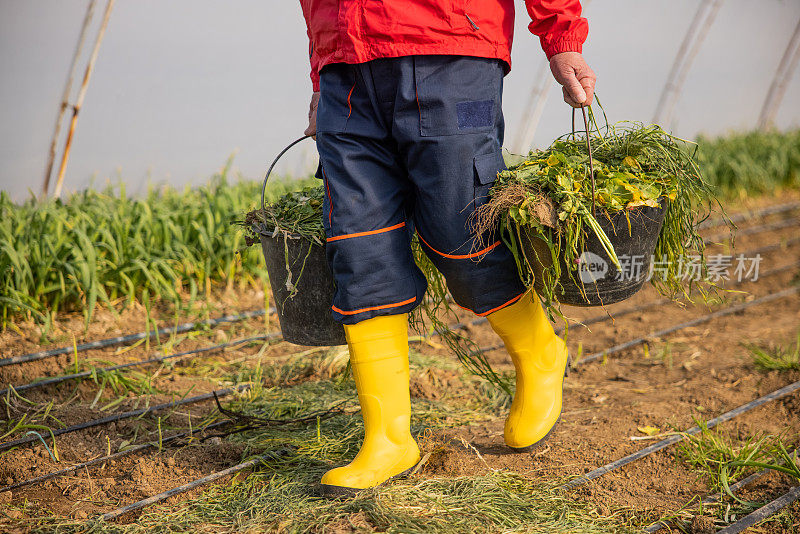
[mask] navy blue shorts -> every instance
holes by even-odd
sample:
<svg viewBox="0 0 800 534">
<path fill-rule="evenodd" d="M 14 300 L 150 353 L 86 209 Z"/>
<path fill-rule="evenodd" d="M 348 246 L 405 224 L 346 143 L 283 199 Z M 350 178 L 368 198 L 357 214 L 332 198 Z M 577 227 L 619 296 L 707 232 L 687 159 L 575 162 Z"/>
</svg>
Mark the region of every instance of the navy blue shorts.
<svg viewBox="0 0 800 534">
<path fill-rule="evenodd" d="M 409 244 L 416 230 L 425 251 L 442 274 L 457 305 L 484 316 L 517 300 L 524 292 L 512 254 L 496 235 L 485 235 L 477 242 L 469 227 L 474 210 L 488 200 L 489 188 L 505 165 L 501 153 L 504 125 L 501 107 L 503 65 L 499 60 L 457 56 L 409 56 L 376 60 L 356 65 L 332 64 L 321 71 L 321 93 L 317 116 L 317 145 L 320 156 L 319 176 L 324 182 L 326 197 L 323 216 L 327 240 L 327 256 L 337 284 L 332 308 L 334 320 L 350 325 L 377 316 L 409 312 L 421 302 L 428 284 L 414 262 Z"/>
</svg>

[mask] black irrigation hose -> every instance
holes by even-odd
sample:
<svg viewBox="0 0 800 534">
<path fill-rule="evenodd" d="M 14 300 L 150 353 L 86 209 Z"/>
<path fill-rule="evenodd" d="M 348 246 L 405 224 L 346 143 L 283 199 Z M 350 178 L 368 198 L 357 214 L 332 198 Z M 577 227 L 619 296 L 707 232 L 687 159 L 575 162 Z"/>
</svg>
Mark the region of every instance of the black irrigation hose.
<svg viewBox="0 0 800 534">
<path fill-rule="evenodd" d="M 796 269 L 800 268 L 800 262 L 797 262 L 789 264 L 783 266 L 768 270 L 761 274 L 760 277 L 765 277 L 770 276 L 784 272 L 792 269 Z"/>
<path fill-rule="evenodd" d="M 14 391 L 18 392 L 77 379 L 88 377 L 95 373 L 101 374 L 118 370 L 131 368 L 185 357 L 218 350 L 222 350 L 229 347 L 255 341 L 264 341 L 274 339 L 280 336 L 280 332 L 246 338 L 207 347 L 200 348 L 164 356 L 150 358 L 150 359 L 125 363 L 91 371 L 87 371 L 38 380 L 30 383 L 17 386 L 11 386 L 0 391 L 0 396 L 4 396 L 13 389 Z"/>
<path fill-rule="evenodd" d="M 766 295 L 753 301 L 737 305 L 717 311 L 684 323 L 678 324 L 660 331 L 650 333 L 646 336 L 625 342 L 599 352 L 594 353 L 573 363 L 573 367 L 592 362 L 602 357 L 619 352 L 626 349 L 646 343 L 652 339 L 673 333 L 677 331 L 704 323 L 717 318 L 741 311 L 753 306 L 781 298 L 795 293 L 800 292 L 800 286 L 784 290 L 780 292 Z M 616 314 L 614 317 L 651 308 L 669 301 L 665 300 L 648 303 L 633 307 Z M 572 326 L 571 328 L 579 327 L 608 320 L 608 316 L 600 316 Z M 503 348 L 504 343 L 479 348 L 475 352 L 479 354 Z M 776 274 L 798 266 L 797 263 L 770 270 L 769 274 Z"/>
<path fill-rule="evenodd" d="M 234 474 L 251 467 L 254 467 L 260 463 L 271 459 L 275 460 L 287 455 L 290 451 L 287 449 L 266 453 L 221 471 L 216 472 L 183 485 L 128 505 L 118 508 L 97 518 L 102 521 L 107 521 L 115 519 L 124 514 L 167 499 L 175 495 L 186 492 L 229 475 Z"/>
<path fill-rule="evenodd" d="M 735 223 L 746 221 L 750 219 L 764 217 L 796 210 L 800 207 L 800 202 L 790 202 L 788 203 L 771 206 L 755 211 L 740 212 L 729 217 L 730 222 Z M 727 223 L 726 219 L 722 217 L 706 220 L 698 226 L 698 229 L 705 229 L 721 225 Z"/>
<path fill-rule="evenodd" d="M 593 354 L 575 363 L 576 366 L 595 360 L 603 356 L 621 351 L 646 342 L 654 337 L 659 337 L 682 329 L 709 321 L 715 318 L 731 314 L 761 303 L 768 302 L 800 291 L 800 287 L 795 287 L 765 296 L 750 302 L 727 308 L 682 324 L 618 345 L 604 351 Z M 177 404 L 167 403 L 155 407 L 127 412 L 53 431 L 53 437 L 66 433 L 80 430 L 140 415 Z M 34 441 L 38 438 L 32 435 L 10 442 L 0 444 L 0 451 Z M 179 404 L 186 404 L 192 402 L 199 402 L 213 397 L 214 392 L 179 401 Z M 502 348 L 502 344 L 481 348 L 476 352 L 483 353 L 500 348 Z M 776 272 L 788 269 L 793 265 L 789 265 L 775 270 Z M 231 390 L 223 390 L 220 396 L 228 394 Z M 247 340 L 239 340 L 228 344 L 238 344 Z M 629 312 L 632 312 L 642 307 L 632 307 Z M 606 317 L 601 316 L 594 322 L 599 322 Z M 32 387 L 39 383 L 32 383 Z M 646 307 L 651 305 L 645 303 Z M 588 320 L 585 324 L 591 323 Z M 141 362 L 131 362 L 136 364 Z"/>
<path fill-rule="evenodd" d="M 729 490 L 733 493 L 771 472 L 771 469 L 764 469 L 748 476 L 729 486 Z M 664 521 L 660 520 L 644 529 L 645 534 L 652 534 L 670 526 Z M 706 506 L 720 502 L 722 496 L 719 492 L 713 495 L 709 495 L 701 500 L 701 505 Z M 800 453 L 800 448 L 794 450 L 793 452 L 794 456 Z"/>
<path fill-rule="evenodd" d="M 764 253 L 782 249 L 786 248 L 795 244 L 800 243 L 800 236 L 796 236 L 787 240 L 763 246 L 753 250 L 747 253 L 750 257 Z"/>
<path fill-rule="evenodd" d="M 796 500 L 800 499 L 800 486 L 792 489 L 785 494 L 753 512 L 740 520 L 717 532 L 717 534 L 736 534 L 766 519 Z"/>
<path fill-rule="evenodd" d="M 737 491 L 743 487 L 767 474 L 769 470 L 763 470 L 752 474 L 736 483 L 728 486 L 732 493 Z M 652 534 L 670 526 L 669 523 L 663 520 L 659 520 L 645 528 L 643 531 L 646 534 Z M 719 493 L 707 496 L 701 500 L 701 505 L 704 506 L 717 503 L 721 499 L 721 495 Z"/>
<path fill-rule="evenodd" d="M 591 318 L 581 323 L 574 323 L 569 325 L 569 328 L 582 328 L 596 323 L 603 322 L 610 319 L 649 309 L 672 302 L 672 300 L 665 298 L 614 312 L 613 316 L 603 315 Z M 778 249 L 782 249 L 798 243 L 800 243 L 800 236 L 786 240 L 783 242 L 775 243 L 764 246 L 748 251 L 741 254 L 746 257 L 751 257 Z M 760 273 L 759 277 L 766 277 L 781 273 L 792 268 L 800 267 L 800 263 L 797 262 Z M 451 328 L 455 330 L 488 322 L 487 317 L 482 317 L 472 321 L 455 323 Z M 556 333 L 561 334 L 564 329 L 560 327 L 555 329 Z M 736 282 L 737 285 L 748 281 L 746 280 Z"/>
<path fill-rule="evenodd" d="M 571 488 L 582 485 L 607 473 L 679 442 L 684 439 L 684 435 L 694 435 L 701 432 L 701 428 L 697 425 L 679 434 L 675 434 L 663 440 L 615 461 L 605 465 L 567 483 L 564 487 Z M 706 422 L 706 428 L 710 429 L 721 423 L 732 419 L 755 408 L 788 395 L 800 389 L 800 380 L 738 407 Z"/>
<path fill-rule="evenodd" d="M 94 372 L 99 374 L 146 365 L 227 348 L 249 342 L 276 339 L 281 336 L 279 332 L 242 339 L 165 356 L 121 364 L 99 369 L 49 378 L 0 390 L 0 396 L 6 395 L 12 388 L 18 392 L 90 376 Z M 614 312 L 613 316 L 605 315 L 599 315 L 578 323 L 570 324 L 571 329 L 585 328 L 591 325 L 646 310 L 672 302 L 668 299 L 662 299 L 627 308 Z M 781 273 L 790 269 L 800 267 L 800 261 L 760 273 L 762 278 Z M 642 338 L 608 349 L 605 353 L 612 353 L 645 342 L 648 338 Z M 456 323 L 450 327 L 454 330 L 487 322 L 485 316 L 472 321 Z M 497 345 L 482 350 L 486 351 L 502 347 Z M 555 329 L 556 333 L 560 334 L 564 329 L 560 327 Z M 657 337 L 659 333 L 655 333 L 648 337 Z M 433 332 L 429 337 L 439 335 Z"/>
<path fill-rule="evenodd" d="M 703 242 L 707 245 L 725 240 L 733 235 L 736 237 L 755 234 L 764 232 L 780 230 L 791 227 L 796 227 L 800 226 L 800 219 L 796 218 L 784 220 L 746 228 L 739 230 L 732 234 L 731 232 L 723 232 L 704 238 Z"/>
<path fill-rule="evenodd" d="M 44 482 L 51 479 L 60 477 L 81 469 L 127 456 L 140 451 L 152 448 L 158 448 L 160 444 L 151 442 L 134 446 L 128 449 L 97 458 L 37 477 L 12 484 L 5 487 L 0 487 L 0 494 L 7 491 L 17 490 L 19 488 Z M 195 429 L 170 436 L 161 440 L 161 445 L 167 444 L 178 439 L 188 437 L 194 434 L 212 429 L 229 425 L 231 422 L 226 420 L 209 425 L 205 427 Z"/>
<path fill-rule="evenodd" d="M 725 308 L 680 324 L 669 327 L 649 334 L 614 346 L 609 349 L 594 353 L 579 360 L 575 364 L 576 366 L 588 363 L 599 359 L 609 354 L 616 353 L 629 348 L 643 344 L 652 339 L 660 337 L 691 327 L 706 323 L 712 320 L 739 312 L 748 308 L 786 297 L 794 294 L 800 292 L 800 286 L 797 286 L 763 296 L 752 301 L 743 303 Z"/>
<path fill-rule="evenodd" d="M 5 487 L 0 487 L 0 493 L 39 483 L 68 474 L 77 470 L 109 461 L 148 449 L 154 449 L 182 438 L 189 437 L 198 433 L 235 424 L 234 430 L 222 435 L 223 436 L 263 427 L 302 423 L 324 420 L 339 414 L 352 413 L 340 408 L 348 401 L 341 401 L 327 410 L 313 412 L 303 417 L 291 419 L 273 419 L 249 416 L 225 409 L 220 405 L 218 396 L 214 395 L 220 413 L 230 419 L 203 427 L 175 434 L 160 441 L 160 443 L 150 442 L 134 446 L 126 450 L 100 457 L 57 471 L 9 485 Z M 242 422 L 246 423 L 243 427 L 238 424 Z M 206 439 L 213 436 L 208 436 L 201 439 Z"/>
<path fill-rule="evenodd" d="M 124 514 L 164 500 L 170 497 L 190 490 L 218 479 L 254 466 L 266 459 L 276 459 L 276 454 L 268 453 L 229 468 L 195 480 L 195 481 L 112 511 L 102 515 L 99 519 L 106 521 L 114 519 Z M 680 435 L 676 435 L 605 467 L 605 471 L 596 470 L 567 484 L 565 488 L 574 487 L 608 472 L 634 460 L 678 442 L 684 438 Z M 800 381 L 798 381 L 728 412 L 708 422 L 707 428 L 711 428 L 721 422 L 726 421 L 765 403 L 782 397 L 800 388 Z M 694 427 L 685 432 L 688 434 L 696 434 L 702 430 L 698 427 Z M 800 495 L 800 487 L 794 490 Z M 788 499 L 781 507 L 792 501 Z M 788 494 L 781 498 L 787 499 Z M 792 499 L 797 499 L 797 495 Z"/>
<path fill-rule="evenodd" d="M 184 492 L 222 477 L 245 469 L 258 463 L 263 457 L 259 457 L 230 468 L 199 479 L 193 482 L 105 514 L 101 519 L 106 520 L 113 519 L 125 513 L 165 499 L 173 495 Z M 597 469 L 578 479 L 571 481 L 566 487 L 574 487 L 680 441 L 684 438 L 680 435 L 675 435 L 610 464 Z M 129 412 L 55 431 L 54 436 L 91 427 L 173 406 L 206 400 L 210 398 L 229 394 L 233 390 L 229 389 L 198 396 L 175 403 L 168 403 L 146 409 Z M 711 428 L 722 422 L 729 420 L 767 402 L 780 398 L 800 388 L 800 381 L 785 387 L 739 407 L 707 422 L 707 428 Z M 797 292 L 800 288 L 791 288 L 781 292 L 765 296 L 760 299 L 711 314 L 700 319 L 710 320 L 710 316 L 716 317 L 729 314 L 751 306 L 779 298 Z M 32 436 L 0 445 L 0 450 L 35 441 L 35 437 Z M 668 329 L 670 333 L 697 323 L 698 319 Z M 621 344 L 600 354 L 622 351 Z M 685 434 L 695 434 L 700 431 L 700 427 L 692 427 Z M 661 331 L 639 340 L 644 340 L 666 334 Z M 794 266 L 792 264 L 774 270 L 779 272 Z M 59 472 L 43 476 L 50 478 L 59 476 Z M 40 477 L 26 482 L 33 483 L 40 481 Z M 485 351 L 500 347 L 494 346 L 480 350 Z M 587 362 L 587 358 L 579 361 L 576 365 Z M 96 458 L 94 464 L 105 460 Z M 243 385 L 237 389 L 242 389 L 249 386 Z M 624 349 L 630 345 L 624 344 Z M 742 486 L 747 481 L 741 481 Z"/>
<path fill-rule="evenodd" d="M 54 437 L 64 434 L 87 429 L 125 419 L 142 416 L 154 412 L 176 407 L 200 402 L 214 398 L 215 395 L 221 397 L 227 396 L 235 392 L 241 391 L 250 387 L 248 384 L 243 384 L 234 388 L 227 388 L 196 396 L 160 404 L 153 406 L 112 415 L 105 417 L 59 429 L 54 430 L 48 435 Z M 0 451 L 8 450 L 18 446 L 24 445 L 39 440 L 39 435 L 28 435 L 28 436 L 7 442 L 0 443 Z"/>
<path fill-rule="evenodd" d="M 254 310 L 234 315 L 228 315 L 209 320 L 185 323 L 174 327 L 165 327 L 157 330 L 104 339 L 55 349 L 4 358 L 0 359 L 0 367 L 44 359 L 70 353 L 131 343 L 158 335 L 187 332 L 203 326 L 215 326 L 223 323 L 236 322 L 256 317 L 264 316 L 267 312 L 274 313 L 274 307 L 268 310 Z"/>
</svg>

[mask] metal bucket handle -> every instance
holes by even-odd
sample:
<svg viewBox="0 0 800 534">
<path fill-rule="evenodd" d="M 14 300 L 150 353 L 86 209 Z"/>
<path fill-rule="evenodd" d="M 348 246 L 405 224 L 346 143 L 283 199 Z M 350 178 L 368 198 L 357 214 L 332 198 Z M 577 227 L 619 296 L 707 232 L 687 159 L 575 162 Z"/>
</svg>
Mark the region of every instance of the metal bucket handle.
<svg viewBox="0 0 800 534">
<path fill-rule="evenodd" d="M 596 216 L 595 209 L 595 194 L 596 186 L 593 165 L 593 159 L 590 138 L 589 126 L 586 111 L 586 107 L 582 105 L 580 108 L 581 109 L 585 126 L 586 138 L 586 142 L 588 151 L 590 175 L 592 184 L 592 216 Z M 572 131 L 573 139 L 575 136 L 575 114 L 576 108 L 572 108 Z"/>
<path fill-rule="evenodd" d="M 295 145 L 308 138 L 312 136 L 308 135 L 304 135 L 304 136 L 294 141 L 282 150 L 277 156 L 270 166 L 264 178 L 261 195 L 261 208 L 264 209 L 265 207 L 265 193 L 268 180 L 274 167 L 281 157 L 291 148 Z"/>
</svg>

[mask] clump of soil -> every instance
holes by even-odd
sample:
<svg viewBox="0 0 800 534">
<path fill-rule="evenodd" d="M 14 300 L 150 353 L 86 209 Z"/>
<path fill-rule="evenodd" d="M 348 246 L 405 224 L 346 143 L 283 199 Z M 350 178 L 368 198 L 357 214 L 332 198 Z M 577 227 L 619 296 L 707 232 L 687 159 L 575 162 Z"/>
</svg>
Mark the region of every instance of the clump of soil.
<svg viewBox="0 0 800 534">
<path fill-rule="evenodd" d="M 462 382 L 457 371 L 449 369 L 426 368 L 419 373 L 413 374 L 410 379 L 410 385 L 411 397 L 429 400 L 439 400 L 450 388 L 461 386 Z"/>
<path fill-rule="evenodd" d="M 532 186 L 519 183 L 506 184 L 502 189 L 492 192 L 491 201 L 478 208 L 475 212 L 471 221 L 471 230 L 478 236 L 493 235 L 501 217 L 504 217 L 510 208 L 516 206 L 524 206 L 539 225 L 557 229 L 558 223 L 558 215 L 553 202 Z M 474 246 L 475 251 L 482 250 L 489 244 L 479 238 Z"/>
<path fill-rule="evenodd" d="M 689 527 L 691 534 L 713 534 L 717 531 L 713 518 L 706 516 L 695 516 L 691 521 Z"/>
</svg>

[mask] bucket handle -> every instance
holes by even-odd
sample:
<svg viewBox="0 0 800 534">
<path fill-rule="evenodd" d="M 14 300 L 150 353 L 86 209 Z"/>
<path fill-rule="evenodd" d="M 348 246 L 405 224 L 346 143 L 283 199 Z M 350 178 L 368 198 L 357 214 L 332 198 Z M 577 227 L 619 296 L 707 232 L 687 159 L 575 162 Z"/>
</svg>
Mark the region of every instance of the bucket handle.
<svg viewBox="0 0 800 534">
<path fill-rule="evenodd" d="M 294 141 L 282 150 L 277 156 L 270 166 L 264 178 L 261 195 L 261 206 L 263 210 L 265 207 L 265 193 L 268 180 L 274 167 L 281 157 L 291 148 L 295 145 L 308 138 L 312 136 L 308 135 L 304 135 L 304 136 Z"/>
<path fill-rule="evenodd" d="M 593 159 L 590 138 L 589 126 L 586 111 L 586 107 L 582 105 L 580 108 L 582 113 L 585 126 L 587 150 L 588 150 L 589 166 L 592 188 L 592 217 L 596 216 L 595 211 L 595 195 L 596 185 L 593 167 Z M 575 136 L 575 114 L 576 108 L 572 108 L 572 131 L 573 139 Z"/>
</svg>

